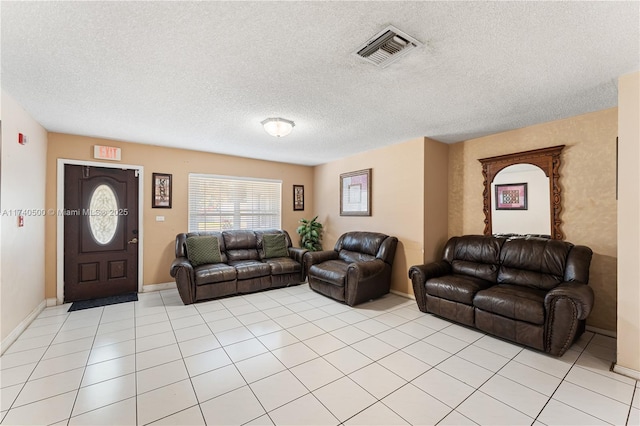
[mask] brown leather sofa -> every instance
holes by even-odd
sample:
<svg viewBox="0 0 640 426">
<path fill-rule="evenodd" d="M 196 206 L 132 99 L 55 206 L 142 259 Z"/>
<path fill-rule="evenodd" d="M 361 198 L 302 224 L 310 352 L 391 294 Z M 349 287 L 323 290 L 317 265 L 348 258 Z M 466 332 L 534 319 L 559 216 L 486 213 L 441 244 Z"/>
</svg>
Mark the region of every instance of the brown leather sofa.
<svg viewBox="0 0 640 426">
<path fill-rule="evenodd" d="M 175 279 L 180 296 L 184 304 L 190 304 L 197 301 L 237 294 L 250 293 L 266 289 L 282 287 L 292 284 L 298 284 L 304 281 L 303 256 L 308 250 L 293 247 L 288 233 L 283 230 L 230 230 L 219 232 L 215 231 L 177 234 L 175 247 L 176 257 L 171 266 L 170 273 Z M 220 252 L 220 262 L 204 264 L 193 266 L 189 259 L 187 249 L 187 238 L 199 236 L 212 236 L 217 238 Z M 283 234 L 288 253 L 287 257 L 266 258 L 263 237 L 268 234 Z"/>
<path fill-rule="evenodd" d="M 594 301 L 593 291 L 588 285 L 592 250 L 586 246 L 574 245 L 568 242 L 541 238 L 478 236 L 469 235 L 451 238 L 446 244 L 442 260 L 434 263 L 412 266 L 409 273 L 419 309 L 481 330 L 499 337 L 555 355 L 560 357 L 584 331 L 586 319 L 591 311 Z"/>
<path fill-rule="evenodd" d="M 389 292 L 391 280 L 391 270 L 397 244 L 397 238 L 374 232 L 349 232 L 342 235 L 337 241 L 333 250 L 314 252 L 307 252 L 304 256 L 304 261 L 310 288 L 319 293 L 352 306 L 381 296 Z"/>
</svg>

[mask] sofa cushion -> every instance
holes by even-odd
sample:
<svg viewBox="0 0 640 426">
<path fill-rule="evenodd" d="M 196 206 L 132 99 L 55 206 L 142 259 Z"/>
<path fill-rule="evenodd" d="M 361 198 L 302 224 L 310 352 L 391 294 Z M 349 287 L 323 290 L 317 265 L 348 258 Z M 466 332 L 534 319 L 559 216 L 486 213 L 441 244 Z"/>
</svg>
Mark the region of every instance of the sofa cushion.
<svg viewBox="0 0 640 426">
<path fill-rule="evenodd" d="M 340 250 L 338 255 L 340 259 L 347 263 L 364 262 L 368 261 L 372 261 L 376 259 L 376 257 L 365 253 L 356 252 L 348 250 L 344 249 Z"/>
<path fill-rule="evenodd" d="M 268 259 L 270 258 L 287 257 L 289 256 L 286 239 L 285 235 L 282 232 L 278 234 L 266 234 L 262 236 L 262 241 L 264 253 L 264 257 Z"/>
<path fill-rule="evenodd" d="M 452 266 L 453 273 L 472 276 L 495 283 L 498 272 L 498 267 L 500 260 L 500 252 L 504 239 L 481 235 L 467 235 L 469 236 L 454 237 L 450 239 L 445 248 L 443 259 L 450 263 Z"/>
<path fill-rule="evenodd" d="M 262 277 L 270 275 L 271 271 L 270 265 L 258 261 L 250 260 L 242 260 L 238 261 L 230 261 L 229 264 L 235 268 L 237 272 L 237 276 L 238 280 L 248 279 Z"/>
<path fill-rule="evenodd" d="M 213 284 L 228 281 L 232 281 L 236 279 L 236 270 L 231 266 L 221 263 L 215 264 L 205 264 L 194 268 L 195 280 L 196 285 Z"/>
<path fill-rule="evenodd" d="M 473 305 L 478 308 L 486 312 L 500 315 L 507 318 L 534 324 L 544 324 L 545 317 L 544 300 L 546 291 L 518 285 L 500 284 L 478 292 L 473 299 Z"/>
<path fill-rule="evenodd" d="M 288 274 L 295 273 L 300 273 L 302 269 L 301 263 L 287 257 L 278 257 L 280 258 L 265 259 L 265 263 L 267 263 L 271 268 L 271 274 L 276 275 Z"/>
<path fill-rule="evenodd" d="M 567 257 L 573 245 L 569 243 L 557 240 L 541 239 L 526 239 L 518 238 L 507 240 L 504 244 L 500 255 L 501 265 L 497 279 L 497 283 L 513 284 L 546 290 L 550 290 L 562 282 L 564 278 Z"/>
<path fill-rule="evenodd" d="M 348 232 L 343 235 L 336 244 L 335 251 L 341 251 L 342 249 L 354 252 L 364 253 L 375 257 L 377 255 L 382 243 L 388 236 L 384 234 L 371 232 L 359 232 Z"/>
<path fill-rule="evenodd" d="M 330 260 L 312 266 L 309 270 L 309 275 L 315 278 L 334 285 L 340 286 L 344 286 L 348 267 L 349 264 L 341 260 Z"/>
<path fill-rule="evenodd" d="M 472 305 L 475 294 L 479 291 L 490 287 L 493 283 L 474 277 L 462 275 L 446 275 L 440 277 L 432 278 L 426 281 L 426 291 L 429 295 L 456 302 Z"/>
<path fill-rule="evenodd" d="M 186 239 L 187 257 L 193 266 L 197 266 L 205 264 L 220 263 L 221 261 L 221 255 L 218 238 L 211 236 L 193 236 Z"/>
</svg>

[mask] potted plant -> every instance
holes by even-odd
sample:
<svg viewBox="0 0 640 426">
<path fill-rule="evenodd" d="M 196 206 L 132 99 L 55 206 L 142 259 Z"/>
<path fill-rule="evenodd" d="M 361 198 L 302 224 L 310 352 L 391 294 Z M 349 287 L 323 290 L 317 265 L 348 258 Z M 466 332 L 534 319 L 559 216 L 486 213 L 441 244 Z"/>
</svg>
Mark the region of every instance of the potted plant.
<svg viewBox="0 0 640 426">
<path fill-rule="evenodd" d="M 321 238 L 323 227 L 321 223 L 317 222 L 317 216 L 310 220 L 304 219 L 300 219 L 300 225 L 296 231 L 300 236 L 300 246 L 310 251 L 322 251 Z"/>
</svg>

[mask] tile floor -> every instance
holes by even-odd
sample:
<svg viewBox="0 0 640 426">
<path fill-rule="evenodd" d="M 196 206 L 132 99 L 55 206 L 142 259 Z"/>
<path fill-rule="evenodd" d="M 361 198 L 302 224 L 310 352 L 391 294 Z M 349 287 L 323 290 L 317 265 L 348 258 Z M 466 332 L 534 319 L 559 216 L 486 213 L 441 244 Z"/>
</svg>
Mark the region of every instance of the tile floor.
<svg viewBox="0 0 640 426">
<path fill-rule="evenodd" d="M 140 301 L 67 313 L 68 305 L 46 308 L 1 358 L 1 424 L 76 425 L 312 425 L 468 425 L 638 424 L 640 420 L 640 387 L 636 381 L 608 371 L 616 352 L 614 339 L 587 332 L 560 360 L 417 311 L 416 302 L 391 294 L 353 309 L 317 294 L 305 285 L 183 306 L 176 290 L 139 294 Z"/>
</svg>

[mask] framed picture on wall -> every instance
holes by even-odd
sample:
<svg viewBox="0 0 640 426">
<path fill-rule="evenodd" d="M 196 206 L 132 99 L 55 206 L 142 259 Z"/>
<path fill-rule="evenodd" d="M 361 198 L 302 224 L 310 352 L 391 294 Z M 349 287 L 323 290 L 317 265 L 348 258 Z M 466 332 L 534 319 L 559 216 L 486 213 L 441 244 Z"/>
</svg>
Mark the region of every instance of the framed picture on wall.
<svg viewBox="0 0 640 426">
<path fill-rule="evenodd" d="M 495 188 L 496 210 L 527 210 L 528 206 L 527 183 L 515 183 L 513 184 L 496 184 Z"/>
<path fill-rule="evenodd" d="M 152 173 L 152 208 L 172 208 L 172 175 L 163 173 Z"/>
<path fill-rule="evenodd" d="M 371 173 L 372 169 L 367 169 L 346 173 L 340 175 L 340 216 L 371 216 Z"/>
<path fill-rule="evenodd" d="M 296 211 L 303 211 L 304 209 L 304 186 L 302 185 L 293 185 L 293 210 Z"/>
</svg>

